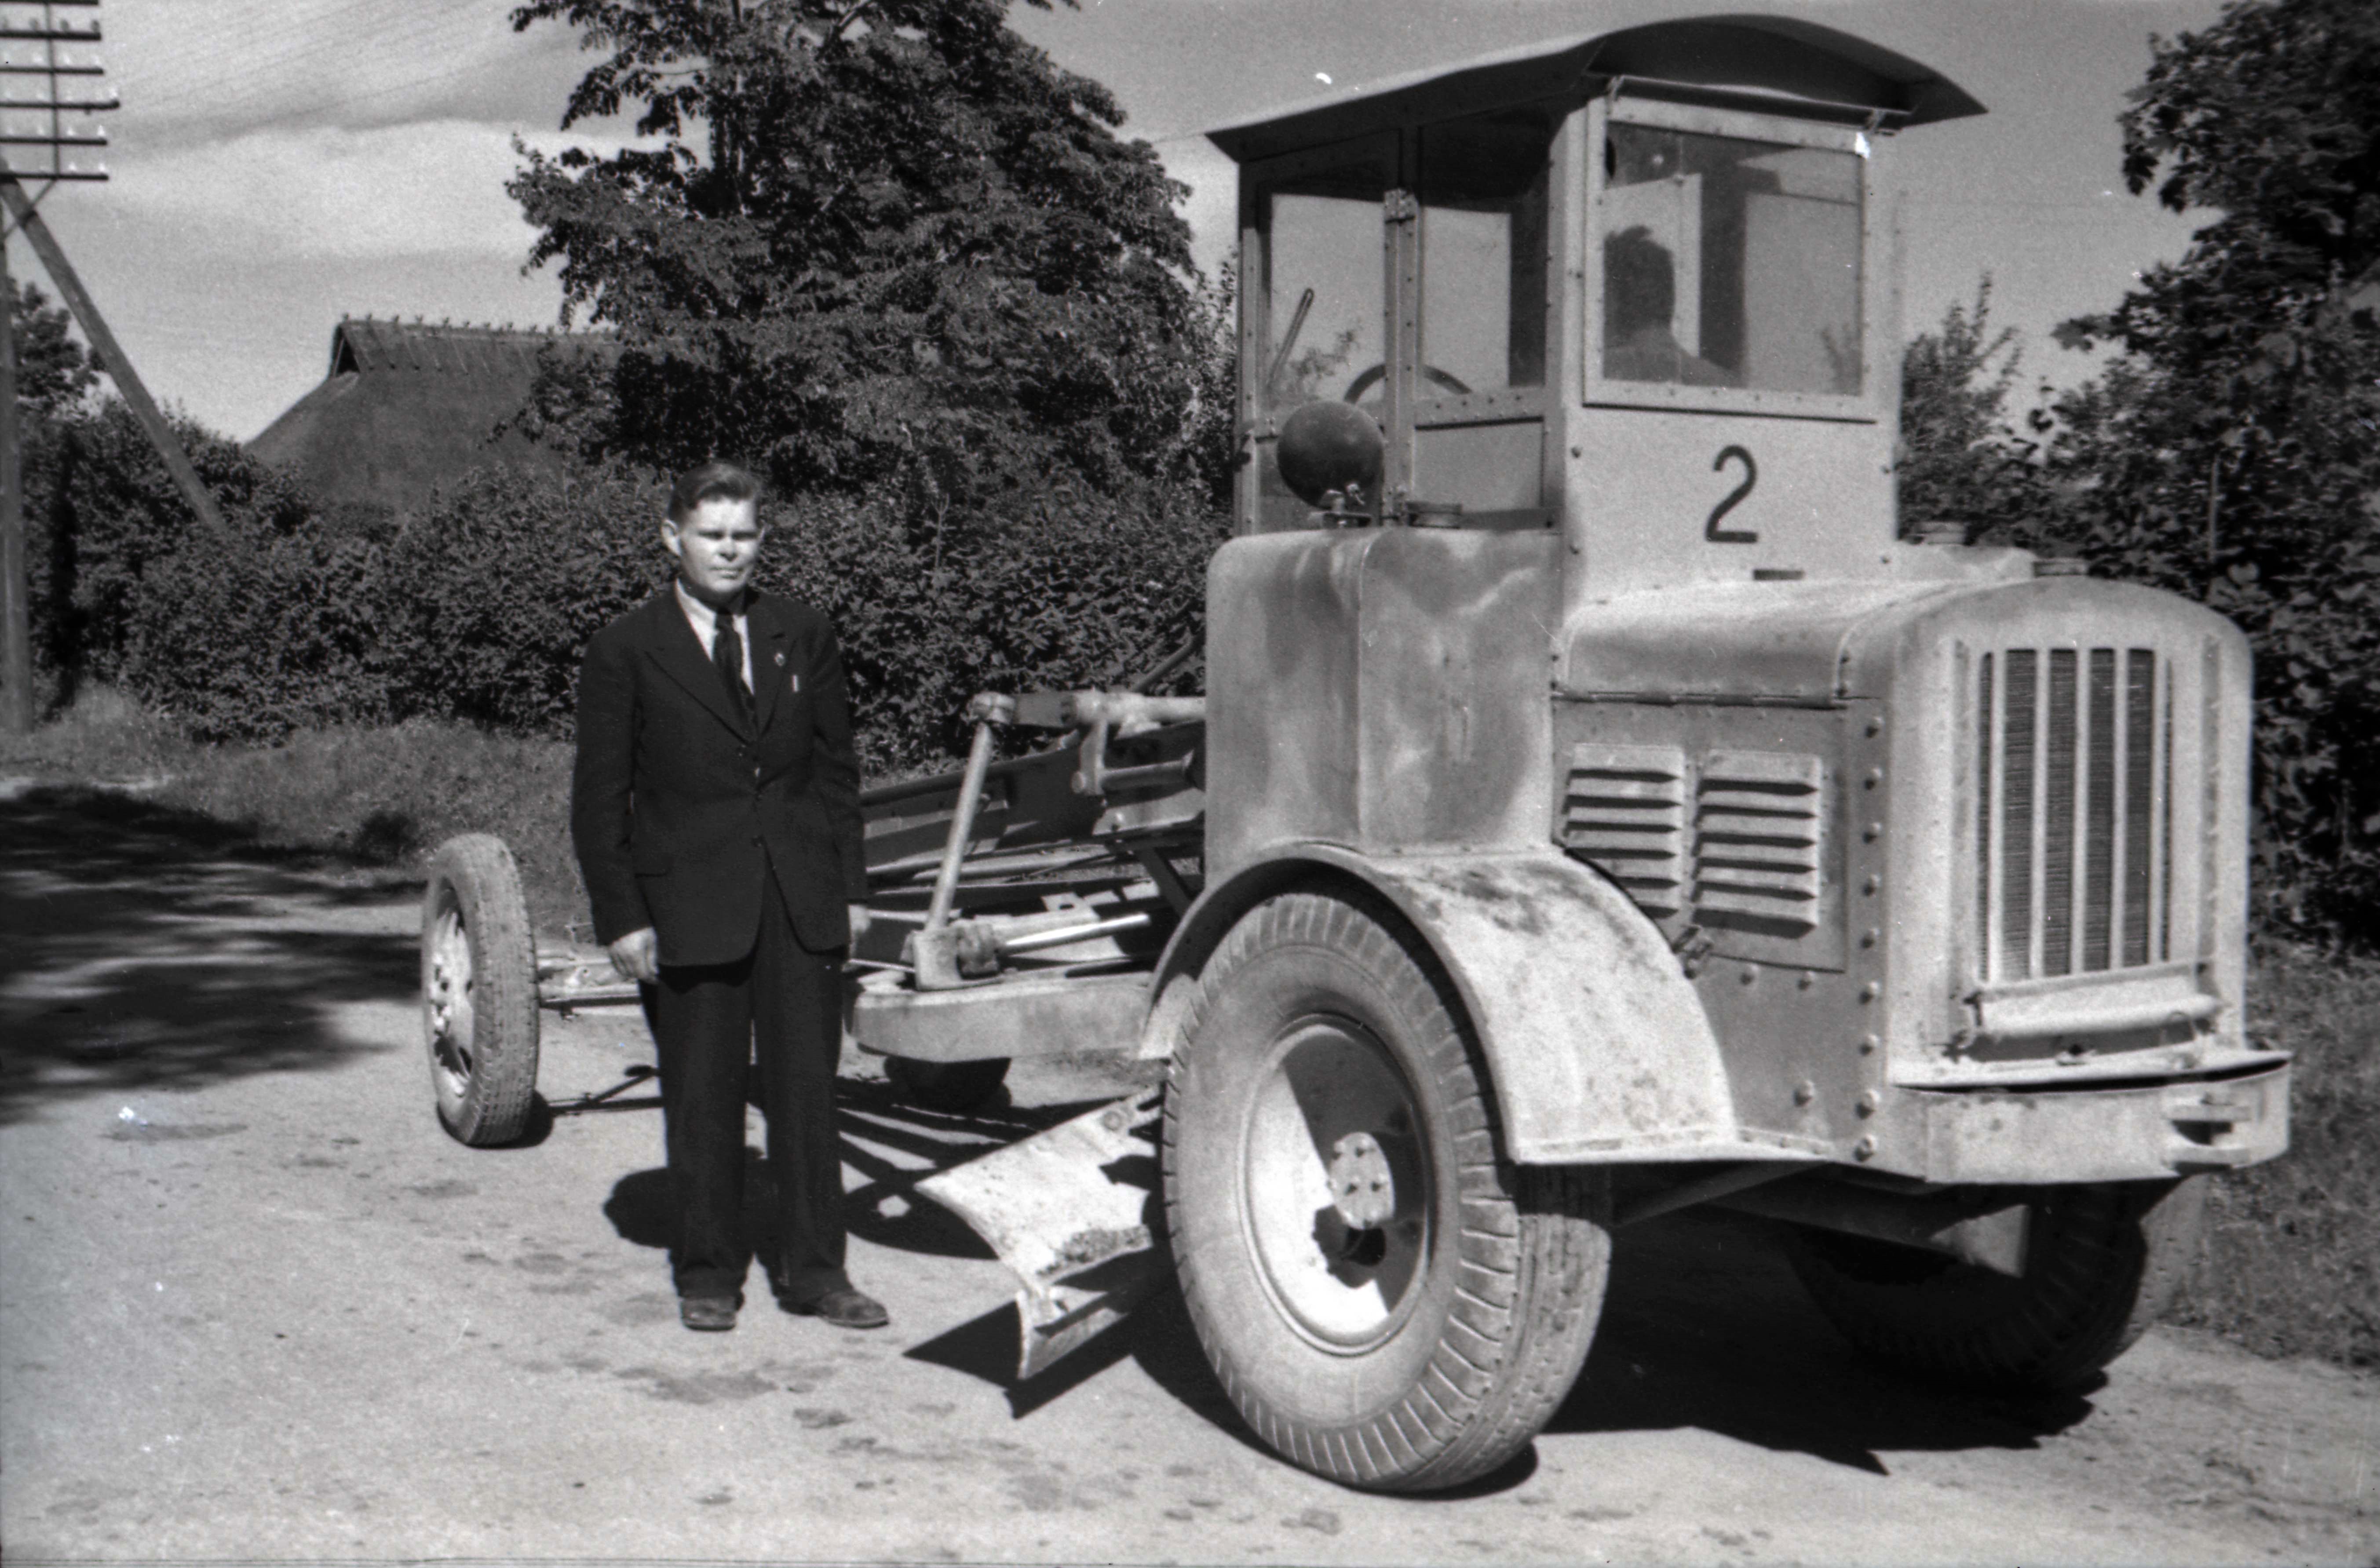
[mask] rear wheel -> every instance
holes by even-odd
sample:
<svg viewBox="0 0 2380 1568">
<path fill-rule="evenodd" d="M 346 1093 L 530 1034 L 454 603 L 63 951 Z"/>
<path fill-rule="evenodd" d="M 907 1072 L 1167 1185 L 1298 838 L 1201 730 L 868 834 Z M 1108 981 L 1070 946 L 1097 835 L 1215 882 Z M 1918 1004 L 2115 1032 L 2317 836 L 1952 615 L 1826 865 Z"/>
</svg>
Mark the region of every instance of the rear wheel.
<svg viewBox="0 0 2380 1568">
<path fill-rule="evenodd" d="M 1001 1089 L 1011 1062 L 1004 1058 L 943 1063 L 889 1056 L 884 1063 L 887 1079 L 905 1100 L 926 1109 L 961 1115 L 985 1106 Z"/>
<path fill-rule="evenodd" d="M 2197 1250 L 2204 1225 L 2204 1185 L 2195 1179 L 2178 1182 L 2111 1183 L 2046 1188 L 2030 1201 L 2023 1274 L 2016 1278 L 1924 1250 L 1827 1232 L 1799 1232 L 1791 1250 L 1795 1270 L 1821 1309 L 1858 1348 L 1912 1372 L 1973 1389 L 2009 1392 L 2058 1390 L 2084 1381 L 2124 1353 L 2163 1311 Z"/>
<path fill-rule="evenodd" d="M 540 1043 L 535 950 L 516 861 L 502 840 L 490 834 L 466 834 L 443 843 L 431 859 L 423 906 L 421 953 L 423 1021 L 436 1108 L 442 1124 L 458 1141 L 476 1147 L 504 1145 L 521 1136 L 532 1111 Z"/>
<path fill-rule="evenodd" d="M 1418 1491 L 1455 1486 L 1491 1471 L 1526 1446 L 1570 1390 L 1599 1318 L 1609 1252 L 1605 1184 L 1574 1172 L 1517 1169 L 1500 1162 L 1483 1066 L 1452 993 L 1427 953 L 1385 908 L 1327 893 L 1276 895 L 1247 914 L 1213 955 L 1186 1014 L 1166 1099 L 1163 1156 L 1169 1222 L 1184 1300 L 1211 1365 L 1249 1427 L 1292 1461 L 1349 1486 Z"/>
</svg>

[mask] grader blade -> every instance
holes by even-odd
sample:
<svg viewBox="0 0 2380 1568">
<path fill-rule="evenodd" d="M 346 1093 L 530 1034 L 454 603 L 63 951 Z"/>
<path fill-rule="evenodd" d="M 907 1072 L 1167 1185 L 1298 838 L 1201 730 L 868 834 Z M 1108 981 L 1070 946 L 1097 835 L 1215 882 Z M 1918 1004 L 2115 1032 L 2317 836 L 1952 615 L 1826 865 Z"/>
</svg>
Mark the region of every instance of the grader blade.
<svg viewBox="0 0 2380 1568">
<path fill-rule="evenodd" d="M 1145 1131 L 1158 1117 L 1159 1091 L 1151 1090 L 1089 1112 L 987 1156 L 922 1181 L 916 1188 L 959 1215 L 988 1242 L 1020 1282 L 1015 1302 L 1022 1331 L 1017 1379 L 1024 1381 L 1047 1368 L 1125 1316 L 1159 1280 L 1165 1262 L 1153 1248 L 1149 1222 L 1158 1200 L 1156 1149 Z"/>
</svg>

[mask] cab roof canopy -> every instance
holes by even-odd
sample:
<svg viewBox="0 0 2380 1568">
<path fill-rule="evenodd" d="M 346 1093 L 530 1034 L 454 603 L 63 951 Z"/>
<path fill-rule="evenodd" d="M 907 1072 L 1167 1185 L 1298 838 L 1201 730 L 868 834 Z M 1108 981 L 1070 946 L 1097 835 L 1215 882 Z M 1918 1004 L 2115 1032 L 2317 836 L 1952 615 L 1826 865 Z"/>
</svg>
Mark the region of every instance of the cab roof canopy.
<svg viewBox="0 0 2380 1568">
<path fill-rule="evenodd" d="M 1624 76 L 1631 90 L 1650 95 L 1687 97 L 1893 128 L 1983 114 L 1985 106 L 1930 67 L 1852 35 L 1793 18 L 1732 15 L 1663 21 L 1580 39 L 1548 41 L 1480 57 L 1462 65 L 1397 77 L 1208 133 L 1212 142 L 1241 163 L 1403 126 L 1436 121 L 1505 104 L 1552 100 L 1583 103 Z"/>
</svg>

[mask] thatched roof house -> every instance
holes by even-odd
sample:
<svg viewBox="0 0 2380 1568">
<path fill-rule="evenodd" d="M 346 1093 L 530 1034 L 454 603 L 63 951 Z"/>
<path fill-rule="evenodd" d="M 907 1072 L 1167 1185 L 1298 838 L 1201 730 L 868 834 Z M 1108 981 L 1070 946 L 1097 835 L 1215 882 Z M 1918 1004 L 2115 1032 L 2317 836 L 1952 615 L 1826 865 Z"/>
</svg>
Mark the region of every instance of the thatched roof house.
<svg viewBox="0 0 2380 1568">
<path fill-rule="evenodd" d="M 524 410 L 543 353 L 611 355 L 614 349 L 607 337 L 500 327 L 367 319 L 344 318 L 334 331 L 328 376 L 247 445 L 256 456 L 293 473 L 322 502 L 380 504 L 402 512 L 425 504 L 435 488 L 481 466 L 558 469 L 562 456 L 502 426 Z"/>
</svg>

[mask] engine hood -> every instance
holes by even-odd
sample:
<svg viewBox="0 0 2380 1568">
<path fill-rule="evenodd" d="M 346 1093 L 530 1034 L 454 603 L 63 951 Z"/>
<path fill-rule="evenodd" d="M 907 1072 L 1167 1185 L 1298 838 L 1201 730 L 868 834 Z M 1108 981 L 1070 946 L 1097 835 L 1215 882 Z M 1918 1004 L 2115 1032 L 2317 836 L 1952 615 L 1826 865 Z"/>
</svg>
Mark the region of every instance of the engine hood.
<svg viewBox="0 0 2380 1568">
<path fill-rule="evenodd" d="M 1568 617 L 1558 650 L 1556 689 L 1563 696 L 1591 699 L 1761 701 L 1822 706 L 1851 696 L 1850 649 L 1864 634 L 1907 618 L 1932 603 L 1974 590 L 1962 584 L 1890 582 L 1755 583 L 1705 585 L 1614 596 L 1584 603 Z"/>
<path fill-rule="evenodd" d="M 1878 696 L 1941 636 L 2027 626 L 2029 636 L 2071 644 L 2131 626 L 2205 620 L 2208 630 L 2238 635 L 2212 613 L 2136 585 L 2071 576 L 2009 581 L 1918 581 L 1717 584 L 1646 591 L 1586 602 L 1570 614 L 1556 644 L 1556 691 L 1573 699 L 1821 705 Z"/>
</svg>

